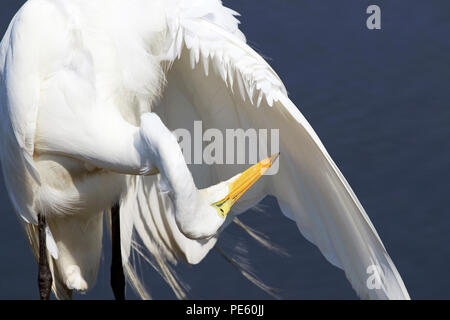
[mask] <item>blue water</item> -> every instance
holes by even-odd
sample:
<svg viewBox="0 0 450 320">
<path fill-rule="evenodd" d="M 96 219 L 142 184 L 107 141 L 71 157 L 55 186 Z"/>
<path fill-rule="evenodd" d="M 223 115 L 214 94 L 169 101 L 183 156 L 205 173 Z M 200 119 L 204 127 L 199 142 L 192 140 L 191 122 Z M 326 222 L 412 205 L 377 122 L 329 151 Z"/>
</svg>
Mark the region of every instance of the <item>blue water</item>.
<svg viewBox="0 0 450 320">
<path fill-rule="evenodd" d="M 449 235 L 450 141 L 450 2 L 443 0 L 416 1 L 354 0 L 236 0 L 223 2 L 241 13 L 242 28 L 250 44 L 265 56 L 284 81 L 292 99 L 307 118 L 350 183 L 370 216 L 414 299 L 450 299 L 450 277 L 447 272 L 450 262 Z M 342 271 L 329 265 L 315 247 L 304 240 L 293 223 L 282 217 L 273 199 L 264 201 L 266 213 L 249 212 L 242 217 L 245 222 L 268 235 L 291 254 L 290 258 L 284 258 L 267 252 L 236 227 L 226 230 L 220 245 L 226 250 L 239 239 L 247 243 L 248 254 L 260 276 L 268 284 L 278 288 L 282 297 L 293 299 L 352 299 L 356 298 Z M 0 187 L 1 210 L 0 239 L 0 299 L 37 299 L 36 265 L 8 200 L 3 183 Z M 270 297 L 249 283 L 214 251 L 198 266 L 181 266 L 180 271 L 192 288 L 190 297 L 206 299 L 242 298 L 265 299 Z M 105 236 L 105 251 L 96 287 L 87 294 L 75 298 L 104 299 L 112 298 L 109 282 L 110 247 Z M 173 299 L 173 295 L 156 273 L 147 268 L 143 268 L 147 283 L 156 299 Z M 0 4 L 0 33 L 4 33 L 10 20 L 23 1 L 2 0 Z M 366 8 L 371 4 L 378 4 L 382 11 L 382 30 L 366 29 Z M 136 297 L 128 290 L 129 298 Z"/>
</svg>

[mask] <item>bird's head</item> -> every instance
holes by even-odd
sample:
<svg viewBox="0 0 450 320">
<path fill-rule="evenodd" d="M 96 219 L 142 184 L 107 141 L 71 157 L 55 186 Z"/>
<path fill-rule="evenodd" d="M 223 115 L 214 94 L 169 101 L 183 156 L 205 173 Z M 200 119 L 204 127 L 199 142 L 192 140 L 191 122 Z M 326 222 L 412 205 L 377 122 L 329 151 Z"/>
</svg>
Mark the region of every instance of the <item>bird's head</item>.
<svg viewBox="0 0 450 320">
<path fill-rule="evenodd" d="M 195 206 L 188 206 L 187 210 L 178 207 L 176 217 L 178 227 L 185 236 L 192 239 L 205 239 L 213 237 L 219 230 L 224 223 L 232 207 L 264 174 L 268 170 L 278 157 L 279 152 L 257 163 L 241 173 L 228 180 L 204 189 L 198 190 Z"/>
<path fill-rule="evenodd" d="M 176 138 L 155 113 L 149 113 L 141 116 L 141 133 L 144 139 L 152 165 L 158 169 L 161 176 L 160 183 L 160 190 L 166 191 L 173 202 L 176 223 L 180 231 L 187 237 L 191 239 L 205 239 L 213 237 L 224 223 L 232 207 L 266 172 L 276 160 L 279 154 L 275 154 L 257 163 L 241 173 L 228 180 L 204 189 L 197 189 L 194 180 L 185 160 L 181 149 Z"/>
</svg>

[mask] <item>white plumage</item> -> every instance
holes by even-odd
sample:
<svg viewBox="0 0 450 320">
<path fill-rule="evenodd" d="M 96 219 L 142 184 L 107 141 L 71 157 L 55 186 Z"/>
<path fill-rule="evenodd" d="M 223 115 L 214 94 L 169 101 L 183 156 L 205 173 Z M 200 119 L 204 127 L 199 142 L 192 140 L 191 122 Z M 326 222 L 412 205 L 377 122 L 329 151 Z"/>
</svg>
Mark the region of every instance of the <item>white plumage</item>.
<svg viewBox="0 0 450 320">
<path fill-rule="evenodd" d="M 410 295 L 362 206 L 312 128 L 289 98 L 281 80 L 265 61 L 245 43 L 245 37 L 239 30 L 235 12 L 225 7 L 217 0 L 29 0 L 14 17 L 0 45 L 1 117 L 0 157 L 8 191 L 16 212 L 21 216 L 32 247 L 37 251 L 37 213 L 45 213 L 48 223 L 47 248 L 53 257 L 50 261 L 54 282 L 53 289 L 58 298 L 68 298 L 72 289 L 85 291 L 95 282 L 101 250 L 103 212 L 108 211 L 114 202 L 120 199 L 122 260 L 129 280 L 143 297 L 149 297 L 133 270 L 131 251 L 144 255 L 135 239 L 140 238 L 154 265 L 180 298 L 186 296 L 169 264 L 182 259 L 193 264 L 199 263 L 216 243 L 215 231 L 224 223 L 211 213 L 208 204 L 227 195 L 229 179 L 245 169 L 244 165 L 191 166 L 188 170 L 176 140 L 169 130 L 184 128 L 191 130 L 194 120 L 202 120 L 205 128 L 229 129 L 238 128 L 280 128 L 280 144 L 279 172 L 260 181 L 238 201 L 223 225 L 228 225 L 234 216 L 255 205 L 266 195 L 275 195 L 284 214 L 296 222 L 301 233 L 310 241 L 317 245 L 328 261 L 344 270 L 355 291 L 363 298 L 408 299 Z M 383 285 L 378 290 L 367 287 L 367 267 L 378 266 L 384 271 Z M 195 186 L 208 189 L 198 191 Z M 153 176 L 157 168 L 161 173 Z"/>
</svg>

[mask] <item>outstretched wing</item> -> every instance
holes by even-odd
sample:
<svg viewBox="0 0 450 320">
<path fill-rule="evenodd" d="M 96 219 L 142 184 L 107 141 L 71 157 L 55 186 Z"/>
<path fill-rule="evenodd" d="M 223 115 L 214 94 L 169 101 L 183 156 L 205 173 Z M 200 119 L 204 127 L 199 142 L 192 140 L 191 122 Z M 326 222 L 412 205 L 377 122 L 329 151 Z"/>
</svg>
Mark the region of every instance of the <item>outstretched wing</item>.
<svg viewBox="0 0 450 320">
<path fill-rule="evenodd" d="M 160 102 L 154 109 L 172 130 L 184 128 L 192 137 L 196 135 L 194 121 L 201 121 L 202 131 L 213 128 L 224 133 L 226 129 L 278 129 L 280 141 L 279 171 L 276 175 L 266 177 L 243 196 L 233 208 L 236 212 L 242 212 L 253 206 L 267 195 L 275 195 L 283 213 L 296 222 L 301 233 L 318 247 L 329 262 L 344 270 L 347 277 L 360 297 L 379 299 L 408 299 L 409 295 L 397 270 L 366 213 L 351 188 L 314 131 L 298 109 L 289 99 L 282 81 L 264 59 L 245 43 L 245 38 L 238 28 L 237 13 L 225 7 L 217 0 L 202 0 L 192 1 L 172 0 L 166 2 L 167 16 L 167 44 L 162 59 L 167 68 L 167 84 Z M 171 285 L 180 298 L 184 295 L 167 263 L 181 256 L 192 262 L 198 262 L 214 245 L 215 239 L 202 243 L 187 239 L 178 231 L 174 222 L 173 211 L 167 198 L 159 189 L 154 177 L 129 178 L 128 192 L 122 203 L 121 212 L 125 220 L 122 224 L 122 251 L 130 278 L 139 291 L 141 287 L 132 269 L 127 267 L 132 258 L 130 248 L 140 250 L 133 237 L 134 229 L 156 262 L 156 267 Z M 206 187 L 227 179 L 244 170 L 247 165 L 211 164 L 193 164 L 190 168 L 198 187 Z M 369 283 L 371 274 L 378 283 Z"/>
<path fill-rule="evenodd" d="M 174 4 L 177 10 L 168 14 L 171 45 L 165 58 L 170 66 L 167 78 L 167 87 L 161 104 L 157 110 L 166 120 L 168 126 L 174 129 L 185 128 L 192 131 L 193 120 L 202 120 L 203 129 L 214 128 L 221 130 L 237 128 L 279 129 L 281 154 L 278 173 L 265 179 L 265 184 L 254 191 L 241 206 L 240 211 L 252 205 L 269 193 L 276 197 L 284 214 L 294 220 L 302 234 L 310 241 L 317 245 L 328 261 L 344 270 L 347 277 L 360 298 L 401 299 L 410 298 L 398 272 L 364 209 L 344 177 L 307 121 L 296 106 L 291 102 L 279 77 L 261 57 L 245 43 L 245 39 L 238 30 L 234 12 L 221 6 L 220 2 L 203 0 L 184 8 L 185 2 L 180 1 Z M 242 170 L 242 166 L 217 165 L 192 167 L 194 177 L 200 185 L 210 185 L 225 179 Z M 371 286 L 368 282 L 371 270 L 376 270 L 380 286 Z"/>
</svg>

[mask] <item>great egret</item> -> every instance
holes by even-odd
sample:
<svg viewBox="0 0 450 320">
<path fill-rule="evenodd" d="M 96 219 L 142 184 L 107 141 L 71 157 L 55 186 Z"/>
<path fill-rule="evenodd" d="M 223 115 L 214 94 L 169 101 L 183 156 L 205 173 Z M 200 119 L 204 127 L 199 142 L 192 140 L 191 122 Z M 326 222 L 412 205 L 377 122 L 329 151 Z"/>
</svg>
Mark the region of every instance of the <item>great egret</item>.
<svg viewBox="0 0 450 320">
<path fill-rule="evenodd" d="M 283 213 L 296 222 L 302 234 L 319 248 L 328 261 L 343 269 L 352 286 L 360 297 L 380 299 L 410 299 L 398 272 L 359 201 L 312 128 L 288 97 L 284 85 L 269 65 L 248 45 L 238 27 L 237 13 L 223 6 L 220 0 L 29 0 L 14 17 L 1 43 L 0 52 L 1 98 L 1 163 L 9 195 L 39 262 L 39 285 L 41 298 L 48 298 L 51 286 L 57 298 L 70 298 L 72 290 L 86 291 L 95 281 L 101 253 L 103 212 L 111 214 L 113 248 L 112 285 L 117 298 L 124 298 L 123 266 L 128 279 L 143 297 L 147 297 L 131 265 L 131 252 L 142 250 L 134 239 L 139 238 L 153 259 L 154 263 L 180 298 L 184 294 L 173 275 L 168 263 L 183 259 L 195 265 L 214 247 L 219 232 L 238 214 L 253 206 L 267 195 L 275 195 Z M 194 120 L 201 120 L 206 128 L 276 128 L 280 130 L 279 173 L 264 178 L 246 192 L 275 160 L 275 154 L 242 173 L 244 165 L 218 165 L 188 167 L 172 130 L 179 127 L 191 130 Z M 376 267 L 379 286 L 368 286 L 368 269 Z M 233 214 L 226 213 L 235 202 Z"/>
</svg>

